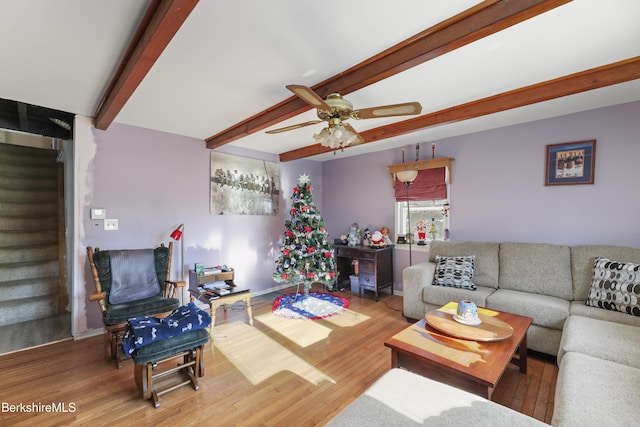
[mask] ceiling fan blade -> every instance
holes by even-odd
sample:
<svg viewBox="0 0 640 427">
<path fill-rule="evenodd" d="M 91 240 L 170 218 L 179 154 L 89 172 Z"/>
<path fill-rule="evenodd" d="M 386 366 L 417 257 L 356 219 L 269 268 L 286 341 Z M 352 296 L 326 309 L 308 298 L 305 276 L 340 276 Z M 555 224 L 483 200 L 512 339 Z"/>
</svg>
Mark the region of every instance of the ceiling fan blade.
<svg viewBox="0 0 640 427">
<path fill-rule="evenodd" d="M 406 103 L 382 106 L 367 108 L 353 111 L 352 117 L 356 119 L 364 119 L 386 117 L 394 116 L 413 115 L 418 114 L 423 110 L 419 102 L 410 102 Z"/>
<path fill-rule="evenodd" d="M 287 85 L 286 88 L 293 92 L 293 93 L 306 102 L 316 108 L 326 111 L 330 111 L 331 107 L 317 94 L 310 88 L 302 85 Z"/>
<path fill-rule="evenodd" d="M 270 134 L 274 134 L 283 132 L 296 129 L 307 126 L 316 124 L 324 122 L 321 120 L 312 120 L 314 121 L 310 121 L 293 125 L 277 129 L 267 131 L 264 133 Z"/>
</svg>

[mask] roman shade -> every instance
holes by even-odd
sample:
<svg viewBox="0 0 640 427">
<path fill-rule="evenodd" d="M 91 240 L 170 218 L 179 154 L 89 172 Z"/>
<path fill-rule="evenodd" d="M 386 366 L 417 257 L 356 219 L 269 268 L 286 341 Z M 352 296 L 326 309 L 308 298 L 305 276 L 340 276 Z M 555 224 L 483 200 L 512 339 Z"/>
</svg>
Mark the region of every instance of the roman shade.
<svg viewBox="0 0 640 427">
<path fill-rule="evenodd" d="M 440 168 L 428 169 L 420 170 L 416 179 L 410 184 L 409 197 L 409 201 L 434 200 L 447 199 L 446 176 L 446 170 L 444 166 Z M 402 202 L 407 200 L 407 192 L 404 184 L 396 178 L 395 183 L 395 197 L 397 202 Z"/>
</svg>

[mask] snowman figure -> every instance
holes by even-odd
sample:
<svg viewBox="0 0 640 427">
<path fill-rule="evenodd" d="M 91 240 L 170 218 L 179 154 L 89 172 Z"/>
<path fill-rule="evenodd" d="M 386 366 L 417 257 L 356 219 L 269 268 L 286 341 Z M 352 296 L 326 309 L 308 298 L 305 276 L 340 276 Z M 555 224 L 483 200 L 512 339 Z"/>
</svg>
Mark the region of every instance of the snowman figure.
<svg viewBox="0 0 640 427">
<path fill-rule="evenodd" d="M 357 223 L 353 223 L 350 228 L 350 231 L 348 237 L 348 246 L 357 246 L 360 242 L 360 231 Z"/>
</svg>

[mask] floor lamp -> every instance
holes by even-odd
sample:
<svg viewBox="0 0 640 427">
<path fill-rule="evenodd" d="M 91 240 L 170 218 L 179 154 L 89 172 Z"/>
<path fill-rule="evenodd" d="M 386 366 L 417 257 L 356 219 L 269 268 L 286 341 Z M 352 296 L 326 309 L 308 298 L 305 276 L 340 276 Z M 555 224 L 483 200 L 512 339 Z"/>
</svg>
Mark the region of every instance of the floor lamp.
<svg viewBox="0 0 640 427">
<path fill-rule="evenodd" d="M 404 170 L 396 173 L 397 179 L 403 183 L 405 187 L 406 195 L 407 210 L 408 224 L 407 233 L 410 233 L 411 229 L 410 213 L 409 198 L 409 187 L 412 182 L 416 179 L 418 175 L 418 171 L 414 170 Z M 410 267 L 412 264 L 412 240 L 410 237 L 409 242 L 409 253 Z"/>
<path fill-rule="evenodd" d="M 180 281 L 184 281 L 184 241 L 183 237 L 184 229 L 184 224 L 180 224 L 170 235 L 170 239 L 171 238 L 181 243 L 181 253 L 180 276 Z M 181 300 L 182 302 L 182 297 Z"/>
</svg>

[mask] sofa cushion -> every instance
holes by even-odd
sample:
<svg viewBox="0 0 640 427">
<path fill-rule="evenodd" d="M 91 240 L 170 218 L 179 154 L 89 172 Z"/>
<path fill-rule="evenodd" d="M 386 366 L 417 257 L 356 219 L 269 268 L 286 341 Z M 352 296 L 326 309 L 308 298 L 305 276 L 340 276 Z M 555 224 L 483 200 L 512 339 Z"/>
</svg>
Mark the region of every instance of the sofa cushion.
<svg viewBox="0 0 640 427">
<path fill-rule="evenodd" d="M 512 426 L 541 426 L 546 425 L 535 419 L 479 396 L 404 370 L 396 368 L 390 370 L 381 377 L 359 397 L 329 422 L 327 426 L 455 426 L 471 424 L 475 427 L 507 425 Z"/>
<path fill-rule="evenodd" d="M 475 256 L 437 256 L 436 257 L 436 267 L 432 285 L 446 286 L 474 290 L 477 288 L 472 281 L 474 272 L 474 266 Z"/>
<path fill-rule="evenodd" d="M 594 263 L 594 272 L 592 286 L 586 301 L 586 305 L 625 313 L 636 316 L 640 316 L 640 265 L 635 263 L 616 261 L 598 257 Z"/>
<path fill-rule="evenodd" d="M 575 352 L 569 352 L 564 355 L 560 367 L 556 387 L 552 425 L 557 427 L 574 426 L 626 426 L 637 425 L 638 421 L 637 409 L 640 405 L 640 395 L 638 391 L 640 384 L 640 369 L 635 368 Z"/>
<path fill-rule="evenodd" d="M 507 289 L 556 297 L 570 301 L 573 297 L 571 270 L 570 250 L 568 246 L 536 243 L 501 243 L 499 252 L 500 268 L 499 288 Z"/>
<path fill-rule="evenodd" d="M 427 303 L 437 306 L 439 308 L 453 301 L 456 302 L 462 300 L 471 300 L 481 307 L 486 307 L 486 300 L 488 296 L 495 292 L 495 289 L 478 285 L 475 290 L 463 289 L 457 288 L 428 285 L 423 288 L 422 300 Z"/>
<path fill-rule="evenodd" d="M 425 295 L 424 288 L 435 288 L 431 285 L 435 269 L 435 264 L 430 262 L 422 262 L 405 268 L 402 272 L 403 302 L 403 315 L 408 318 L 416 320 L 420 319 L 424 316 L 426 308 L 424 299 Z"/>
<path fill-rule="evenodd" d="M 631 248 L 619 246 L 597 245 L 581 245 L 571 247 L 571 267 L 572 269 L 574 300 L 586 301 L 592 283 L 594 262 L 596 257 L 603 257 L 628 262 L 640 263 L 640 249 Z"/>
<path fill-rule="evenodd" d="M 615 311 L 605 310 L 598 308 L 585 305 L 584 301 L 572 301 L 570 308 L 570 316 L 578 316 L 589 317 L 595 319 L 603 320 L 632 326 L 640 327 L 640 317 L 634 316 L 630 316 L 625 313 Z"/>
<path fill-rule="evenodd" d="M 634 326 L 624 325 L 578 316 L 571 316 L 565 323 L 558 355 L 558 363 L 560 363 L 565 353 L 570 352 L 576 352 L 638 368 L 640 368 L 640 347 L 631 343 L 640 343 L 640 328 Z"/>
<path fill-rule="evenodd" d="M 498 287 L 499 267 L 499 261 L 498 256 L 500 243 L 478 242 L 466 242 L 432 241 L 429 247 L 429 260 L 434 263 L 437 256 L 466 256 L 471 255 L 475 256 L 474 271 L 474 276 L 473 281 L 475 285 L 496 288 Z"/>
<path fill-rule="evenodd" d="M 562 336 L 562 330 L 552 329 L 547 327 L 531 324 L 527 332 L 527 348 L 548 355 L 557 356 Z"/>
<path fill-rule="evenodd" d="M 569 316 L 570 303 L 560 298 L 505 289 L 498 289 L 487 298 L 487 307 L 501 311 L 504 311 L 530 317 L 533 319 L 532 324 L 559 330 L 562 329 L 565 321 Z"/>
</svg>

